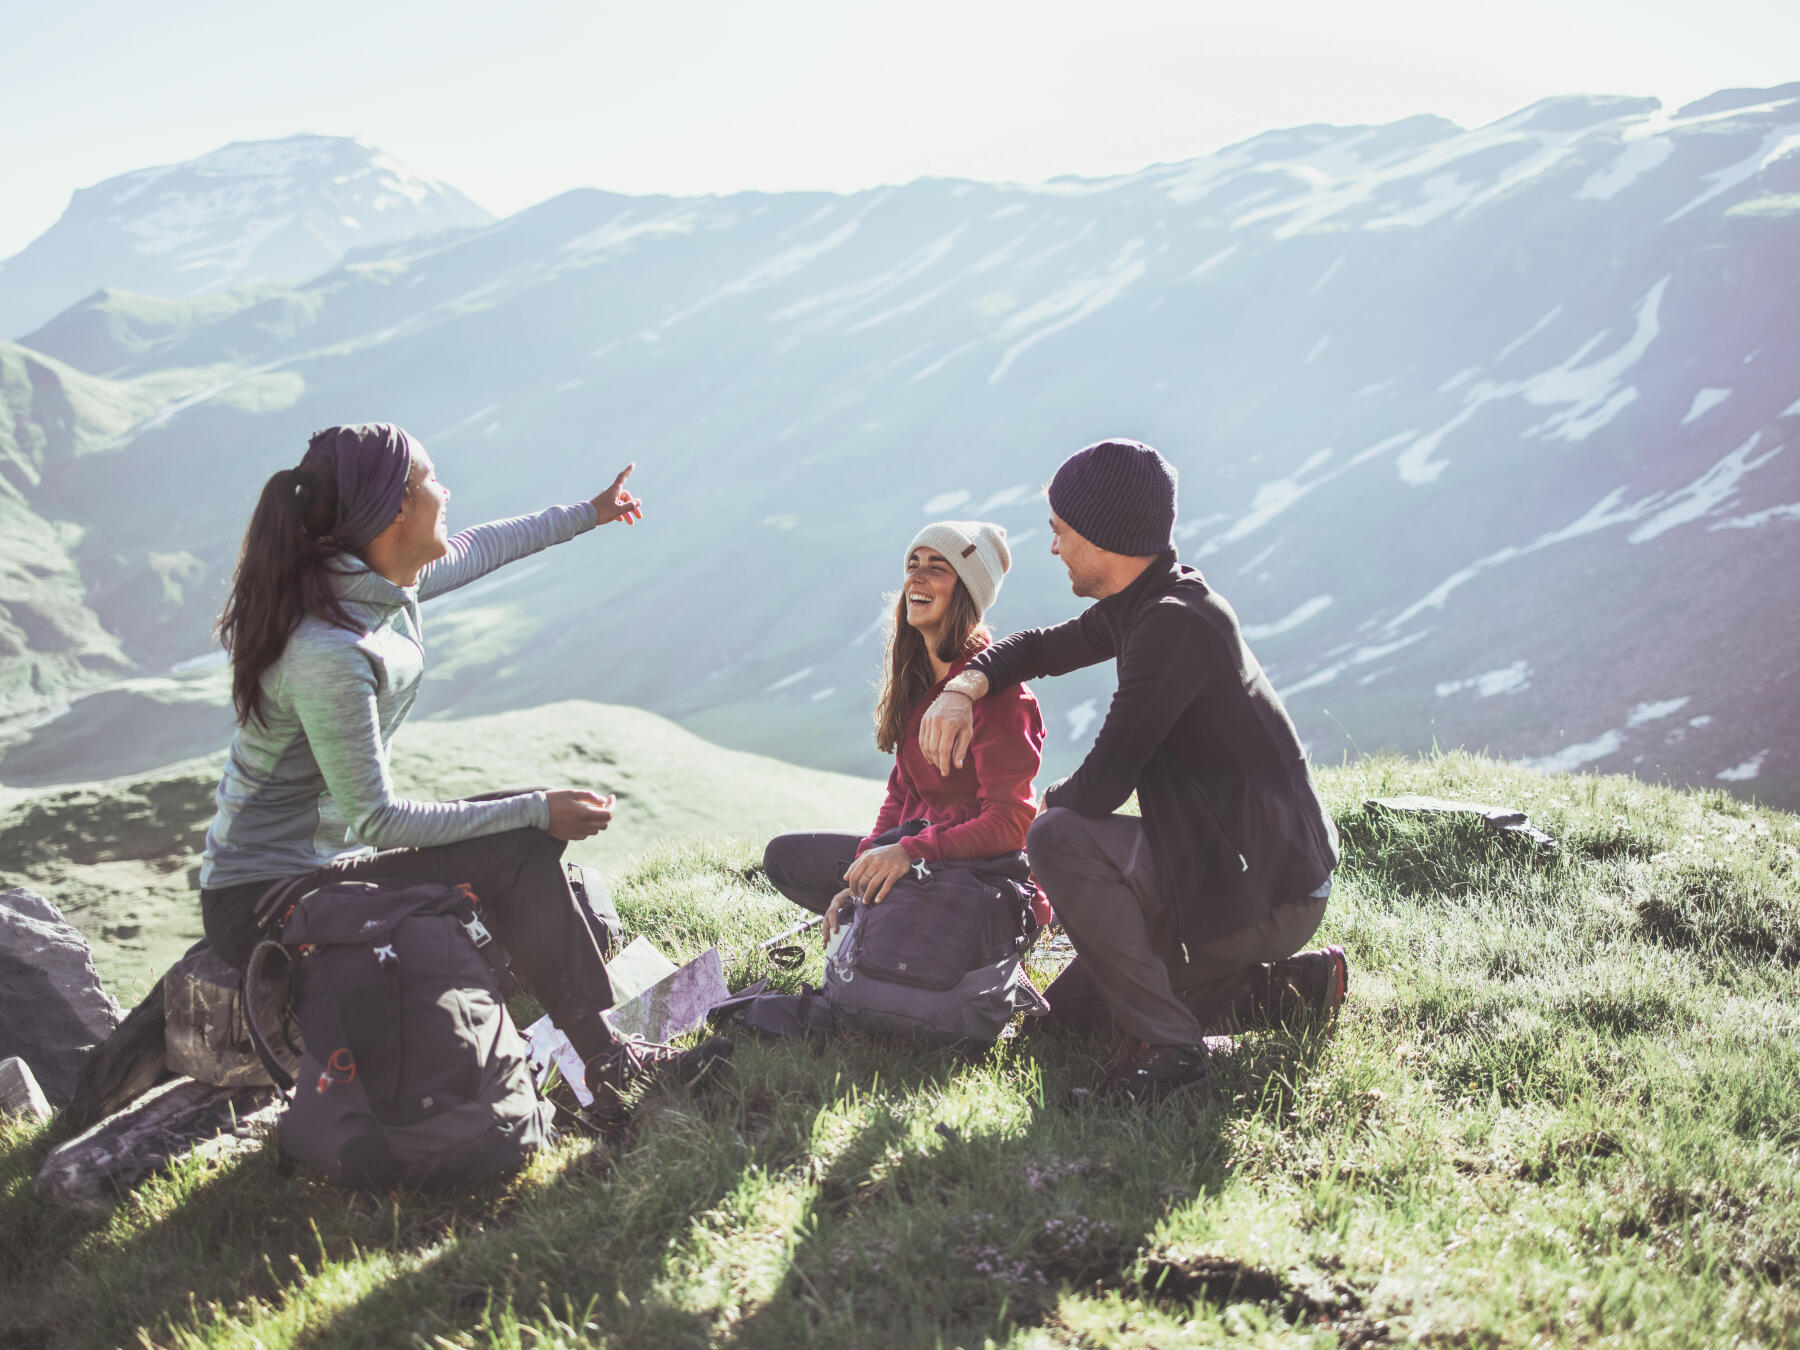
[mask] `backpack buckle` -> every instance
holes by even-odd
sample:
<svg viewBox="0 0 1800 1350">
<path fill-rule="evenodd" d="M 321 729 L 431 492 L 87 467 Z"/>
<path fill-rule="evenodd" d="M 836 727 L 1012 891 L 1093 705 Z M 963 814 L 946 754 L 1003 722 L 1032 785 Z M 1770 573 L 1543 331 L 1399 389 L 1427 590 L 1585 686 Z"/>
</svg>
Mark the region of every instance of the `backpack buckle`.
<svg viewBox="0 0 1800 1350">
<path fill-rule="evenodd" d="M 492 935 L 476 914 L 471 913 L 467 919 L 463 920 L 463 926 L 477 949 L 486 945 L 492 940 Z"/>
</svg>

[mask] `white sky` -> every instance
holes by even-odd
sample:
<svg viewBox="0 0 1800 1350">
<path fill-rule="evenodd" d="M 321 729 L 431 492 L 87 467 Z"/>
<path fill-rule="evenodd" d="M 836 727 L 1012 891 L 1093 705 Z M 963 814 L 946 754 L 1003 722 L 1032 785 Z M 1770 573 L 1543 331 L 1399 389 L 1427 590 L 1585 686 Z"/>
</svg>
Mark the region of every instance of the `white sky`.
<svg viewBox="0 0 1800 1350">
<path fill-rule="evenodd" d="M 932 175 L 1021 180 L 1113 173 L 1200 155 L 1275 126 L 1385 121 L 1425 111 L 1475 127 L 1544 96 L 1582 91 L 1658 96 L 1672 107 L 1720 88 L 1800 81 L 1800 3 L 1786 0 L 1528 0 L 1475 5 L 1452 0 L 1203 0 L 634 0 L 515 0 L 511 6 L 455 0 L 315 0 L 281 5 L 218 0 L 0 0 L 0 258 L 15 252 L 54 222 L 74 189 L 132 169 L 191 158 L 225 143 L 313 132 L 359 136 L 504 215 L 575 186 L 680 194 L 801 188 L 850 189 Z"/>
</svg>

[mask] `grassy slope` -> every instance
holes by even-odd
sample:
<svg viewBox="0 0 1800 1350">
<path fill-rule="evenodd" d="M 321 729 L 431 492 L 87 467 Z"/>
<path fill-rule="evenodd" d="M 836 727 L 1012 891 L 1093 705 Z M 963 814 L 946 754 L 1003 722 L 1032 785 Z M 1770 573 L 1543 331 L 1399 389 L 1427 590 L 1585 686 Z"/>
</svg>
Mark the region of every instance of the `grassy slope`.
<svg viewBox="0 0 1800 1350">
<path fill-rule="evenodd" d="M 756 845 L 784 828 L 853 828 L 872 821 L 881 799 L 881 784 L 722 749 L 642 710 L 579 701 L 479 718 L 409 723 L 394 742 L 394 771 L 399 792 L 436 800 L 512 786 L 586 786 L 619 794 L 617 819 L 607 832 L 569 848 L 570 857 L 616 877 L 631 865 L 633 855 L 669 839 L 732 837 Z M 89 938 L 103 982 L 127 1005 L 201 934 L 193 877 L 218 783 L 218 759 L 209 757 L 141 776 L 27 792 L 0 789 L 0 887 L 23 884 L 52 898 Z"/>
<path fill-rule="evenodd" d="M 1354 996 L 1333 1029 L 1252 1033 L 1217 1067 L 1212 1095 L 1147 1114 L 1063 1104 L 1096 1070 L 1099 1043 L 1046 1037 L 968 1063 L 861 1039 L 825 1045 L 741 1043 L 734 1070 L 708 1092 L 655 1094 L 624 1138 L 564 1143 L 518 1178 L 471 1193 L 361 1197 L 277 1174 L 272 1151 L 184 1168 L 97 1221 L 49 1211 L 29 1198 L 29 1177 L 54 1134 L 15 1127 L 0 1135 L 0 1344 L 413 1345 L 1084 1345 L 1413 1341 L 1437 1345 L 1793 1343 L 1800 1334 L 1800 1054 L 1792 1033 L 1800 982 L 1800 822 L 1713 794 L 1680 794 L 1622 779 L 1547 779 L 1463 755 L 1422 763 L 1374 759 L 1323 775 L 1347 848 L 1324 937 L 1350 946 Z M 636 862 L 620 892 L 628 923 L 682 952 L 774 931 L 785 907 L 745 873 L 751 847 L 668 847 Z M 1549 861 L 1452 822 L 1383 823 L 1360 808 L 1363 797 L 1411 789 L 1520 804 L 1566 843 Z"/>
</svg>

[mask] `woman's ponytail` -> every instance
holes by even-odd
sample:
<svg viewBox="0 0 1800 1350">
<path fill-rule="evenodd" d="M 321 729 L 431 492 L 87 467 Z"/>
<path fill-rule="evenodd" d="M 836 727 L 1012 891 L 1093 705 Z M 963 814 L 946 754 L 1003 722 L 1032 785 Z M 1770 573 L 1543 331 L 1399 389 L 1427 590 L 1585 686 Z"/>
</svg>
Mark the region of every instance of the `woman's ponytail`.
<svg viewBox="0 0 1800 1350">
<path fill-rule="evenodd" d="M 275 472 L 264 485 L 242 542 L 231 589 L 217 626 L 218 637 L 231 657 L 233 702 L 239 724 L 266 720 L 261 683 L 263 674 L 280 657 L 295 628 L 309 614 L 346 629 L 356 629 L 331 584 L 332 558 L 341 550 L 331 534 L 337 507 L 335 477 L 328 462 L 331 449 L 316 436 L 300 466 Z"/>
</svg>

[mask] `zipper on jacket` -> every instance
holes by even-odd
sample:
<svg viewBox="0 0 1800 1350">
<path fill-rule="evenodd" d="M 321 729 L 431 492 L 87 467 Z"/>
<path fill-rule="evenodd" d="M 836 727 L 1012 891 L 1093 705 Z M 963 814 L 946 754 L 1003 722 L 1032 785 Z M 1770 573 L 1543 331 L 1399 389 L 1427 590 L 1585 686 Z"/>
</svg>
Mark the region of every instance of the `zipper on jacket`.
<svg viewBox="0 0 1800 1350">
<path fill-rule="evenodd" d="M 1240 870 L 1246 874 L 1250 870 L 1247 856 L 1231 833 L 1225 826 L 1221 815 L 1206 792 L 1200 785 L 1197 779 L 1190 776 L 1189 782 L 1212 818 L 1213 823 L 1232 852 L 1236 854 L 1240 863 Z"/>
</svg>

